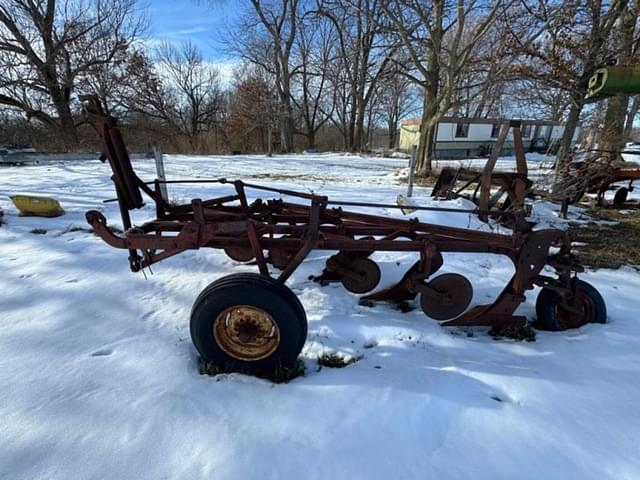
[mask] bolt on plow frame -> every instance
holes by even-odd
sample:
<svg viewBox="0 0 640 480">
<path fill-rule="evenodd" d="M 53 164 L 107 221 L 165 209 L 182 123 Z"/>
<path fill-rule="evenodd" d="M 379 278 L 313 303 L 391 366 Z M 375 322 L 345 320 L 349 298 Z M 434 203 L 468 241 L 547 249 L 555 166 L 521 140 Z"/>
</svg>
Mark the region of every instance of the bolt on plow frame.
<svg viewBox="0 0 640 480">
<path fill-rule="evenodd" d="M 536 304 L 538 322 L 546 329 L 559 330 L 607 320 L 603 297 L 590 285 L 576 278 L 576 273 L 582 271 L 570 252 L 570 241 L 565 231 L 550 229 L 533 231 L 520 215 L 515 217 L 512 235 L 490 233 L 348 211 L 342 207 L 399 208 L 393 205 L 338 201 L 323 196 L 222 179 L 204 180 L 177 180 L 145 182 L 135 174 L 115 119 L 105 114 L 96 98 L 85 97 L 85 108 L 103 143 L 102 161 L 107 160 L 111 166 L 125 234 L 115 235 L 108 227 L 105 217 L 97 210 L 87 212 L 86 217 L 96 234 L 112 247 L 128 250 L 131 269 L 137 271 L 182 252 L 205 247 L 223 249 L 229 257 L 238 262 L 255 262 L 260 273 L 239 273 L 223 277 L 207 286 L 196 299 L 191 314 L 191 334 L 194 345 L 204 359 L 229 368 L 249 372 L 266 370 L 295 362 L 306 340 L 307 326 L 305 311 L 296 296 L 284 283 L 314 249 L 334 252 L 317 282 L 340 281 L 349 292 L 366 295 L 360 301 L 366 304 L 385 301 L 403 304 L 419 296 L 419 304 L 426 315 L 446 326 L 488 326 L 509 329 L 527 327 L 527 318 L 513 313 L 525 299 L 525 292 L 537 285 L 543 287 Z M 464 276 L 455 273 L 437 274 L 443 263 L 443 252 L 487 253 L 506 256 L 514 263 L 515 273 L 493 303 L 470 307 L 473 287 Z M 394 286 L 371 293 L 380 281 L 380 268 L 369 256 L 376 251 L 419 253 L 419 259 Z M 167 204 L 160 192 L 162 183 L 213 183 L 230 186 L 228 195 L 205 200 L 197 199 L 182 205 Z M 156 218 L 138 226 L 132 226 L 130 211 L 144 206 L 143 193 L 156 203 Z M 248 200 L 246 190 L 267 192 L 291 199 Z M 420 210 L 434 210 L 455 213 L 480 213 L 476 210 L 416 207 Z M 555 275 L 542 274 L 544 266 L 554 268 Z"/>
</svg>

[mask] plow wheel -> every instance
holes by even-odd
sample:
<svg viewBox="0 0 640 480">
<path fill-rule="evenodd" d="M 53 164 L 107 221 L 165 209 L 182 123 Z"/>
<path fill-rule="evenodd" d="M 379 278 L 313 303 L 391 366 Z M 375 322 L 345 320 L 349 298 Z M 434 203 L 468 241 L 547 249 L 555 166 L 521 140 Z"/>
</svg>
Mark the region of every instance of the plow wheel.
<svg viewBox="0 0 640 480">
<path fill-rule="evenodd" d="M 240 262 L 247 262 L 253 260 L 255 257 L 252 247 L 229 247 L 224 249 L 225 254 L 230 258 L 235 261 Z"/>
<path fill-rule="evenodd" d="M 428 291 L 421 294 L 420 302 L 423 312 L 428 316 L 436 320 L 447 320 L 455 318 L 465 311 L 471 301 L 473 294 L 473 289 L 469 281 L 463 275 L 452 273 L 448 273 L 439 276 L 427 283 Z"/>
<path fill-rule="evenodd" d="M 366 258 L 361 258 L 349 262 L 342 270 L 340 279 L 344 287 L 349 291 L 353 293 L 359 294 L 367 292 L 375 288 L 378 284 L 380 280 L 381 274 L 379 267 L 374 261 Z"/>
<path fill-rule="evenodd" d="M 537 297 L 536 304 L 537 321 L 535 326 L 546 330 L 557 331 L 580 327 L 588 323 L 606 323 L 606 305 L 600 293 L 591 284 L 577 279 L 576 292 L 573 306 L 563 305 L 562 296 L 554 290 L 543 288 Z"/>
<path fill-rule="evenodd" d="M 267 371 L 277 367 L 290 365 L 295 362 L 306 340 L 307 328 L 306 316 L 302 306 L 293 292 L 284 285 L 268 276 L 251 273 L 243 273 L 226 276 L 208 286 L 197 298 L 192 309 L 190 329 L 193 343 L 203 359 L 233 370 L 245 372 Z"/>
</svg>

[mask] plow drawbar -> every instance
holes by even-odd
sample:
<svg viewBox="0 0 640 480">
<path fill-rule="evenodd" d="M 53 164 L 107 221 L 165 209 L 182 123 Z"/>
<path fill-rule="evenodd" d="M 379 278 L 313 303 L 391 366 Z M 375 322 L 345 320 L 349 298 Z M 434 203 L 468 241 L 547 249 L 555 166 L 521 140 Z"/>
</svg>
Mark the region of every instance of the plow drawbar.
<svg viewBox="0 0 640 480">
<path fill-rule="evenodd" d="M 446 326 L 487 326 L 508 329 L 528 326 L 527 318 L 514 312 L 525 299 L 525 292 L 536 285 L 542 287 L 536 303 L 537 326 L 550 330 L 559 330 L 607 320 L 604 300 L 593 286 L 578 279 L 575 273 L 583 271 L 570 251 L 570 241 L 565 231 L 553 229 L 533 230 L 521 212 L 510 212 L 514 227 L 510 235 L 491 233 L 348 211 L 342 207 L 399 208 L 395 205 L 334 201 L 322 196 L 223 179 L 201 180 L 179 180 L 144 182 L 135 174 L 115 119 L 105 114 L 98 100 L 85 96 L 85 108 L 103 143 L 102 161 L 107 160 L 111 167 L 125 234 L 113 234 L 101 212 L 92 210 L 85 215 L 96 234 L 112 247 L 128 250 L 130 266 L 134 272 L 185 251 L 204 247 L 223 249 L 230 258 L 238 262 L 255 262 L 260 272 L 232 274 L 213 282 L 196 298 L 191 315 L 191 336 L 196 349 L 205 360 L 246 372 L 260 371 L 295 362 L 306 340 L 307 326 L 305 311 L 296 296 L 284 283 L 314 249 L 335 252 L 327 261 L 324 271 L 314 279 L 321 283 L 339 280 L 349 292 L 366 295 L 360 299 L 364 305 L 386 300 L 405 306 L 419 295 L 419 304 L 426 315 Z M 436 274 L 443 264 L 442 252 L 486 253 L 506 256 L 513 262 L 515 273 L 493 303 L 470 307 L 473 287 L 464 276 L 454 273 Z M 418 252 L 419 259 L 395 286 L 371 293 L 380 281 L 380 268 L 370 257 L 375 251 Z M 216 183 L 230 186 L 228 195 L 207 200 L 195 199 L 183 205 L 169 204 L 161 195 L 162 183 Z M 143 194 L 155 202 L 156 218 L 136 227 L 132 225 L 130 211 L 144 206 Z M 246 190 L 274 193 L 296 200 L 291 202 L 278 199 L 248 201 Z M 415 207 L 419 210 L 432 210 L 456 213 L 483 213 L 478 210 Z"/>
</svg>

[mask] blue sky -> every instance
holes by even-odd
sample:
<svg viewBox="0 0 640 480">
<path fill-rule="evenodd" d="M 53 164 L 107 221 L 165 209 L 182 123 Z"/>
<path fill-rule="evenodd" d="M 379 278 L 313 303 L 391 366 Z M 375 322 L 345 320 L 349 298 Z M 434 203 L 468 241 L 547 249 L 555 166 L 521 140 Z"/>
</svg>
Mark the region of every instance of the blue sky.
<svg viewBox="0 0 640 480">
<path fill-rule="evenodd" d="M 214 0 L 209 2 L 193 0 L 146 0 L 147 13 L 149 18 L 149 35 L 151 41 L 166 41 L 179 43 L 183 41 L 190 40 L 198 46 L 207 60 L 214 61 L 223 61 L 225 57 L 218 42 L 224 31 L 234 24 L 241 7 L 241 2 L 236 0 Z M 144 0 L 141 5 L 145 5 Z"/>
</svg>

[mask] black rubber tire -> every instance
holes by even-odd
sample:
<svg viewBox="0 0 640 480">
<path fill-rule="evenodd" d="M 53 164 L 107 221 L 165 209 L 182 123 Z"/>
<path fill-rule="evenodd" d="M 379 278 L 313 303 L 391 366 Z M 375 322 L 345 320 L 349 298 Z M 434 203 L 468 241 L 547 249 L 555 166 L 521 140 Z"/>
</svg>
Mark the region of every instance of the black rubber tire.
<svg viewBox="0 0 640 480">
<path fill-rule="evenodd" d="M 203 359 L 210 361 L 229 369 L 249 373 L 259 371 L 268 371 L 280 366 L 289 366 L 295 362 L 303 347 L 307 336 L 307 321 L 304 309 L 297 297 L 287 286 L 268 276 L 254 273 L 239 273 L 223 277 L 208 285 L 199 295 L 194 303 L 191 313 L 190 330 L 193 344 Z M 274 352 L 266 358 L 254 361 L 243 361 L 229 355 L 217 345 L 213 332 L 214 321 L 220 312 L 234 305 L 250 305 L 265 310 L 277 324 L 280 331 L 280 343 Z"/>
<path fill-rule="evenodd" d="M 554 290 L 543 288 L 538 295 L 536 302 L 536 306 L 537 322 L 533 325 L 543 330 L 558 331 L 566 330 L 560 323 L 557 315 L 558 311 L 557 307 L 560 300 L 560 295 Z M 583 294 L 589 297 L 593 305 L 593 318 L 586 323 L 606 323 L 607 315 L 606 305 L 603 298 L 596 288 L 586 282 L 581 280 L 577 280 L 577 289 Z"/>
<path fill-rule="evenodd" d="M 616 192 L 614 196 L 613 201 L 614 206 L 618 207 L 618 208 L 623 206 L 627 199 L 629 191 L 626 187 L 620 187 Z"/>
</svg>

